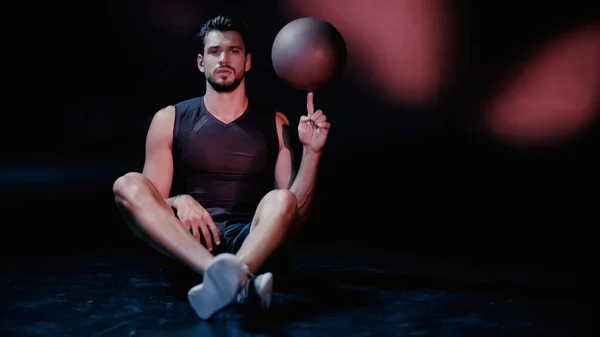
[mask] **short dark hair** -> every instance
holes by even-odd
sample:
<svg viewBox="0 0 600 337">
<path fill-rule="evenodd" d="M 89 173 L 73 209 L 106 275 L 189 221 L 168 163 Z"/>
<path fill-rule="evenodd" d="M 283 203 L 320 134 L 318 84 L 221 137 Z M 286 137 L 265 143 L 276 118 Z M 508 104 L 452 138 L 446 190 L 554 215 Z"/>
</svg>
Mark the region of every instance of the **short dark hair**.
<svg viewBox="0 0 600 337">
<path fill-rule="evenodd" d="M 205 23 L 197 34 L 196 38 L 200 46 L 200 53 L 204 55 L 205 39 L 209 32 L 214 30 L 222 32 L 231 31 L 238 32 L 241 36 L 244 43 L 245 54 L 250 53 L 249 28 L 247 24 L 240 20 L 226 15 L 218 15 Z"/>
</svg>

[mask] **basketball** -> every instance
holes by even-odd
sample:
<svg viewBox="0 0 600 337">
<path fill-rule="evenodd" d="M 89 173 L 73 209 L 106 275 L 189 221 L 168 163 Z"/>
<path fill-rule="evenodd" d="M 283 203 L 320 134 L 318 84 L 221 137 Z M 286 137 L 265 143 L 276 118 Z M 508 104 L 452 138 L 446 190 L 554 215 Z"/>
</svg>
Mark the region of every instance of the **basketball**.
<svg viewBox="0 0 600 337">
<path fill-rule="evenodd" d="M 306 17 L 291 21 L 282 28 L 275 37 L 272 48 L 272 63 L 277 76 L 293 88 L 306 91 L 314 91 L 332 83 L 340 76 L 346 65 L 347 53 L 345 41 L 339 31 L 332 25 L 326 21 L 312 17 Z"/>
</svg>

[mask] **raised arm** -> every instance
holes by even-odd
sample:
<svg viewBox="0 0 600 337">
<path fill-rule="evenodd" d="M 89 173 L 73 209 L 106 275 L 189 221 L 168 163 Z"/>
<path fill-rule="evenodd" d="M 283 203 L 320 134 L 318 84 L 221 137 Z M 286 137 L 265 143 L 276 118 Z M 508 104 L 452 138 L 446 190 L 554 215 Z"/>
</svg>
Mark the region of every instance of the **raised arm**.
<svg viewBox="0 0 600 337">
<path fill-rule="evenodd" d="M 158 111 L 154 116 L 150 125 L 146 140 L 145 153 L 145 161 L 143 171 L 143 175 L 147 177 L 155 186 L 164 198 L 168 199 L 172 183 L 173 173 L 172 144 L 175 113 L 175 109 L 172 105 Z M 170 199 L 166 201 L 171 205 Z"/>
<path fill-rule="evenodd" d="M 330 124 L 327 119 L 322 110 L 314 111 L 313 94 L 311 91 L 307 96 L 307 115 L 301 116 L 298 131 L 299 138 L 303 145 L 303 150 L 300 164 L 296 175 L 293 169 L 291 149 L 288 144 L 289 136 L 288 128 L 289 124 L 283 114 L 278 114 L 278 121 L 277 125 L 280 139 L 280 152 L 276 169 L 276 177 L 279 188 L 287 188 L 296 196 L 300 221 L 305 220 L 308 216 L 313 197 L 317 173 L 322 153 L 322 149 L 325 144 L 330 128 Z"/>
<path fill-rule="evenodd" d="M 276 165 L 275 178 L 277 184 L 277 188 L 284 189 L 288 189 L 296 195 L 299 214 L 299 221 L 304 221 L 308 217 L 312 202 L 317 170 L 321 155 L 313 151 L 308 151 L 304 148 L 299 169 L 294 162 L 294 155 L 292 151 L 291 134 L 288 120 L 284 114 L 278 112 L 276 119 L 280 146 L 279 153 Z"/>
</svg>

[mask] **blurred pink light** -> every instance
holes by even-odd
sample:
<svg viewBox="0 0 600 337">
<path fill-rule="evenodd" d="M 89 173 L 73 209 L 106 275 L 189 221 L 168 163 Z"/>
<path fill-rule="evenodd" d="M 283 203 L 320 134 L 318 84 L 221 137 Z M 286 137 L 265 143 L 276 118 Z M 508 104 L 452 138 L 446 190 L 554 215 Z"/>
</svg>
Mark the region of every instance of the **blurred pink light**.
<svg viewBox="0 0 600 337">
<path fill-rule="evenodd" d="M 518 146 L 542 146 L 574 136 L 592 123 L 597 116 L 600 100 L 600 23 L 578 29 L 555 40 L 542 48 L 529 64 L 517 74 L 511 83 L 490 102 L 485 121 L 487 129 L 501 141 Z"/>
</svg>

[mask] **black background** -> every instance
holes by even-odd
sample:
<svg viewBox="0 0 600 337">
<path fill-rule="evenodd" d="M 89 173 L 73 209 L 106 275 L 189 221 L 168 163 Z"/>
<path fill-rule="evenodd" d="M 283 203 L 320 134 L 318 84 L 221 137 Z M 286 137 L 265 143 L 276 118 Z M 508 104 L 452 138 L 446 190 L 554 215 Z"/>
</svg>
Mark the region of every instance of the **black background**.
<svg viewBox="0 0 600 337">
<path fill-rule="evenodd" d="M 594 241 L 592 231 L 598 223 L 598 126 L 570 141 L 530 151 L 515 149 L 492 141 L 481 129 L 474 128 L 470 118 L 492 94 L 499 73 L 514 66 L 540 43 L 567 29 L 596 18 L 594 8 L 575 1 L 555 5 L 489 4 L 455 1 L 463 48 L 455 48 L 453 76 L 436 102 L 427 107 L 389 105 L 362 85 L 363 78 L 345 74 L 337 84 L 316 94 L 316 105 L 325 111 L 333 126 L 321 165 L 314 213 L 300 239 L 307 243 L 353 240 L 357 249 L 387 249 L 427 255 L 517 263 L 530 259 L 574 270 L 587 258 Z M 5 72 L 8 97 L 3 124 L 3 162 L 1 166 L 4 254 L 66 254 L 89 250 L 138 247 L 140 243 L 133 238 L 117 214 L 112 196 L 112 184 L 122 173 L 142 170 L 144 140 L 150 118 L 159 108 L 204 93 L 204 79 L 195 67 L 194 35 L 205 20 L 220 12 L 238 13 L 253 29 L 255 40 L 254 66 L 248 77 L 248 96 L 270 103 L 288 115 L 294 127 L 305 108 L 305 94 L 287 87 L 277 78 L 271 66 L 270 47 L 279 28 L 296 17 L 281 14 L 276 1 L 254 2 L 233 1 L 207 2 L 178 1 L 194 11 L 173 12 L 181 18 L 166 29 L 158 11 L 166 2 L 125 0 L 31 7 L 7 34 Z"/>
</svg>

